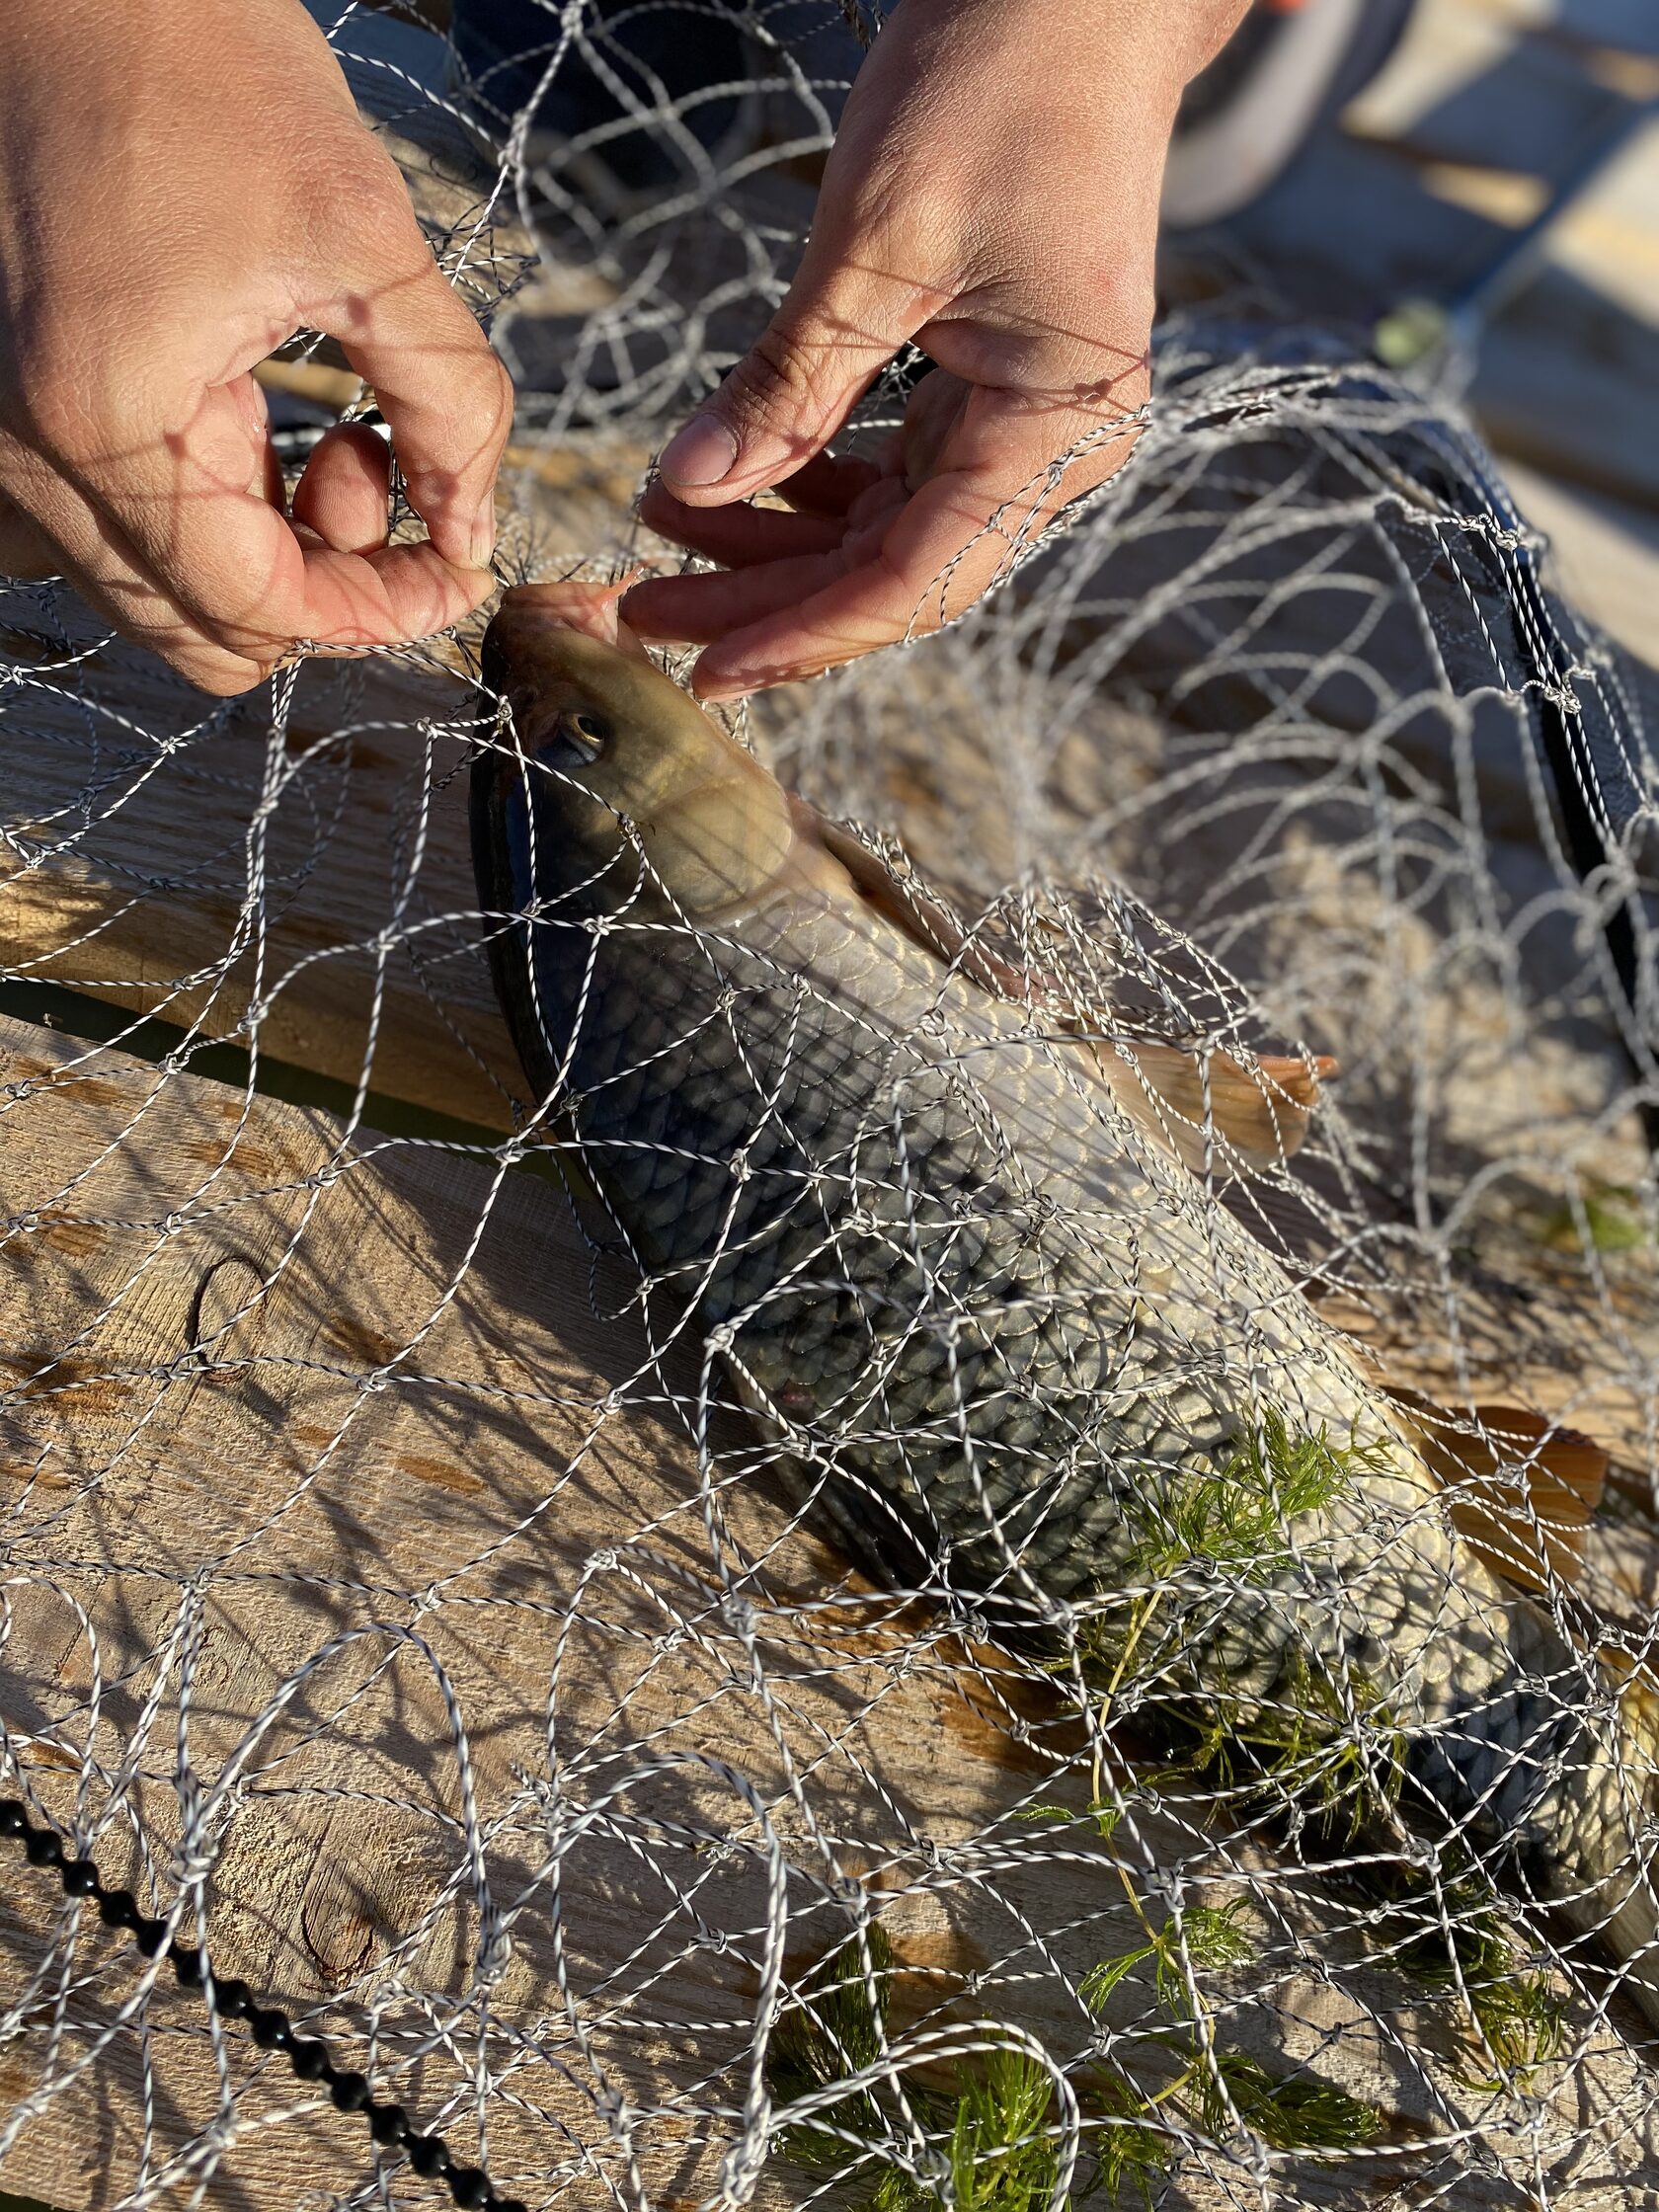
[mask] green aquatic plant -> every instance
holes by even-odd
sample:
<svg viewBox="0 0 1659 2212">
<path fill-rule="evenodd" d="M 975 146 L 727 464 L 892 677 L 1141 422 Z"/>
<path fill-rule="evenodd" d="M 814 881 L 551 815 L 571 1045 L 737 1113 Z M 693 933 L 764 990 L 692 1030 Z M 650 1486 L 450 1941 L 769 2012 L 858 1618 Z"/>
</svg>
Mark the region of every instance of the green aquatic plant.
<svg viewBox="0 0 1659 2212">
<path fill-rule="evenodd" d="M 859 2086 L 803 2121 L 787 2122 L 788 2104 L 871 2069 L 884 2049 L 894 1958 L 887 1939 L 873 1927 L 862 1943 L 853 1936 L 821 1969 L 814 1989 L 783 2010 L 767 2058 L 769 2092 L 786 2116 L 778 2138 L 782 2154 L 803 2171 L 842 2182 L 858 2212 L 1043 2212 L 1060 2182 L 1060 2147 L 1054 2076 L 1030 2051 L 1002 2044 L 958 2067 L 949 2091 L 908 2069 L 880 2087 Z M 1193 1974 L 1249 1964 L 1256 1952 L 1239 1922 L 1245 1905 L 1191 1906 L 1153 1932 L 1136 1900 L 1148 1939 L 1087 1972 L 1078 1991 L 1097 2014 L 1129 1975 L 1144 1973 L 1156 2007 L 1152 2021 L 1120 2041 L 1124 2053 L 1142 2050 L 1149 2080 L 1138 2081 L 1122 2058 L 1089 2066 L 1072 2080 L 1088 2150 L 1064 2203 L 1098 2193 L 1117 2203 L 1137 2193 L 1149 2203 L 1183 2137 L 1195 2131 L 1221 2136 L 1241 2122 L 1278 2150 L 1359 2151 L 1376 2138 L 1382 2122 L 1376 2108 L 1306 2074 L 1276 2078 L 1259 2060 L 1207 2034 Z M 932 2148 L 931 2168 L 904 2148 L 918 2127 Z"/>
<path fill-rule="evenodd" d="M 951 2201 L 958 2212 L 1043 2212 L 1053 2198 L 1059 2174 L 1059 2147 L 1051 2122 L 1055 2087 L 1047 2069 L 1027 2052 L 1007 2047 L 988 2053 L 979 2072 L 962 2072 L 948 2150 Z"/>
<path fill-rule="evenodd" d="M 1184 1621 L 1194 1603 L 1213 1608 L 1215 1583 L 1256 1587 L 1295 1567 L 1293 1524 L 1325 1509 L 1361 1475 L 1386 1468 L 1385 1446 L 1333 1443 L 1326 1428 L 1296 1434 L 1281 1414 L 1270 1408 L 1216 1466 L 1185 1473 L 1141 1504 L 1142 1526 L 1123 1578 L 1140 1589 L 1127 1608 L 1094 1613 L 1079 1631 L 1077 1661 L 1084 1685 L 1095 1698 L 1100 1742 L 1131 1686 L 1158 1686 L 1137 1701 L 1137 1720 L 1162 1724 L 1179 1755 L 1167 1778 L 1197 1776 L 1225 1788 L 1256 1780 L 1331 1822 L 1346 1812 L 1351 1833 L 1391 1804 L 1399 1784 L 1402 1741 L 1375 1685 L 1355 1666 L 1333 1670 L 1304 1649 L 1289 1649 L 1274 1698 L 1241 1696 L 1193 1668 L 1184 1655 Z M 1096 1748 L 1090 1810 L 1107 1837 L 1122 1808 L 1106 1788 L 1102 1749 Z"/>
<path fill-rule="evenodd" d="M 1127 1565 L 1130 1579 L 1159 1581 L 1202 1565 L 1229 1581 L 1261 1584 L 1294 1563 L 1289 1524 L 1328 1506 L 1362 1472 L 1387 1463 L 1382 1447 L 1333 1445 L 1326 1427 L 1296 1435 L 1280 1412 L 1269 1407 L 1213 1468 L 1185 1472 L 1144 1502 L 1140 1538 Z"/>
<path fill-rule="evenodd" d="M 1120 1570 L 1124 1583 L 1141 1588 L 1126 1609 L 1109 1608 L 1087 1616 L 1077 1631 L 1077 1659 L 1088 1687 L 1114 1698 L 1128 1681 L 1167 1661 L 1179 1642 L 1182 1600 L 1197 1584 L 1208 1591 L 1218 1582 L 1240 1586 L 1262 1585 L 1295 1566 L 1292 1524 L 1330 1505 L 1360 1473 L 1386 1465 L 1386 1450 L 1378 1446 L 1332 1444 L 1326 1429 L 1295 1435 L 1282 1415 L 1270 1408 L 1216 1466 L 1185 1471 L 1125 1507 L 1139 1516 L 1138 1536 Z M 1161 1631 L 1155 1641 L 1148 1632 L 1159 1620 Z"/>
<path fill-rule="evenodd" d="M 1295 1565 L 1293 1524 L 1327 1507 L 1363 1472 L 1386 1464 L 1382 1447 L 1333 1444 L 1325 1428 L 1298 1435 L 1272 1410 L 1213 1467 L 1183 1474 L 1146 1499 L 1123 1579 L 1137 1595 L 1084 1620 L 1073 1658 L 1095 1709 L 1094 1784 L 1084 1812 L 1035 1803 L 1020 1817 L 1068 1823 L 1086 1817 L 1108 1847 L 1134 1793 L 1152 1780 L 1192 1777 L 1267 1789 L 1357 1825 L 1398 1788 L 1400 1744 L 1379 1692 L 1356 1668 L 1333 1674 L 1305 1652 L 1288 1657 L 1274 1701 L 1217 1688 L 1182 1664 L 1183 1614 L 1196 1585 L 1212 1605 L 1216 1583 L 1261 1586 Z M 1060 2175 L 1054 2076 L 1031 2053 L 1004 2044 L 958 2068 L 951 2089 L 899 2068 L 890 2082 L 854 2088 L 802 2121 L 787 2121 L 788 2104 L 875 2068 L 884 2049 L 894 1957 L 875 1927 L 830 1958 L 774 2029 L 768 2074 L 784 2154 L 805 2170 L 844 2181 L 863 2212 L 1043 2212 Z M 1132 1976 L 1146 1984 L 1151 2015 L 1072 2080 L 1090 2155 L 1073 2192 L 1146 2198 L 1190 2133 L 1224 2134 L 1241 2122 L 1277 2150 L 1359 2151 L 1382 2125 L 1377 2108 L 1302 2072 L 1278 2079 L 1257 2058 L 1219 2039 L 1198 1988 L 1198 1975 L 1246 1966 L 1255 1956 L 1242 1902 L 1190 1905 L 1154 1924 L 1125 1862 L 1107 1854 L 1144 1936 L 1083 1975 L 1078 1994 L 1096 2014 Z M 1105 1771 L 1110 1729 L 1128 1689 L 1157 1677 L 1156 1698 L 1137 1699 L 1138 1723 L 1150 1703 L 1179 1742 L 1179 1763 L 1140 1776 Z M 1146 2082 L 1126 2063 L 1139 2050 Z M 918 2156 L 918 2128 L 932 2156 Z"/>
<path fill-rule="evenodd" d="M 1299 1651 L 1288 1656 L 1286 1684 L 1273 1701 L 1215 1695 L 1171 1703 L 1169 1719 L 1191 1731 L 1185 1771 L 1228 1789 L 1251 1785 L 1316 1816 L 1327 1834 L 1345 1833 L 1350 1840 L 1370 1821 L 1385 1817 L 1396 1800 L 1403 1778 L 1404 1735 L 1392 1719 L 1380 1689 L 1364 1670 L 1352 1664 L 1335 1673 Z"/>
<path fill-rule="evenodd" d="M 904 2099 L 913 2119 L 940 2147 L 937 2184 L 921 2179 L 900 2161 L 898 2145 L 906 2129 L 896 2099 L 861 2087 L 804 2121 L 783 2127 L 778 2140 L 784 2156 L 804 2171 L 848 2177 L 865 2212 L 935 2212 L 948 2202 L 959 2212 L 1040 2212 L 1053 2201 L 1060 2157 L 1051 2119 L 1053 2083 L 1048 2070 L 1024 2050 L 1004 2046 L 987 2053 L 977 2067 L 959 2067 L 954 2094 L 907 2077 Z M 819 1987 L 783 2010 L 768 2048 L 768 2091 L 781 2107 L 872 2068 L 884 2050 L 893 1964 L 891 1944 L 879 1926 L 871 1926 L 862 1944 L 853 1937 L 830 1959 Z"/>
<path fill-rule="evenodd" d="M 1168 1918 L 1147 1941 L 1092 1968 L 1078 1986 L 1085 2003 L 1098 2014 L 1121 1983 L 1136 1971 L 1148 1971 L 1156 2001 L 1168 2023 L 1144 2030 L 1142 2038 L 1177 2068 L 1173 2078 L 1143 2102 L 1142 2120 L 1154 2111 L 1171 2112 L 1187 2125 L 1219 2136 L 1240 2121 L 1277 2149 L 1358 2150 L 1377 2136 L 1382 2122 L 1377 2109 L 1308 2075 L 1276 2078 L 1254 2057 L 1208 2034 L 1195 1974 L 1248 1965 L 1256 1959 L 1256 1946 L 1239 1923 L 1247 1902 L 1241 1898 L 1220 1907 L 1193 1905 Z M 1120 2069 L 1115 2078 L 1115 2108 L 1126 2118 L 1135 2117 L 1128 2101 L 1132 2086 Z"/>
<path fill-rule="evenodd" d="M 1153 2204 L 1155 2185 L 1167 2177 L 1178 2145 L 1167 2121 L 1161 2120 L 1154 2099 L 1116 2068 L 1097 2068 L 1089 2083 L 1089 2116 L 1094 2124 L 1090 2139 L 1093 2188 L 1114 2205 L 1121 2205 L 1138 2196 L 1147 2208 Z"/>
<path fill-rule="evenodd" d="M 876 2063 L 884 2047 L 893 1964 L 891 1941 L 879 1925 L 871 1925 L 862 1943 L 850 1937 L 831 1958 L 817 1987 L 781 2010 L 766 2052 L 768 2091 L 775 2103 L 787 2107 L 812 2093 L 852 2078 Z M 784 2129 L 778 2141 L 785 2156 L 805 2171 L 838 2172 L 858 2157 L 860 2144 L 878 2152 L 890 2133 L 888 2118 L 872 2090 L 860 2089 L 834 2103 L 823 2114 Z M 901 2167 L 876 2157 L 868 2194 L 860 2200 L 873 2212 L 903 2212 L 933 2201 L 929 2192 Z"/>
<path fill-rule="evenodd" d="M 1577 1195 L 1577 1204 L 1567 1200 L 1534 1217 L 1534 1232 L 1539 1241 L 1557 1250 L 1579 1253 L 1588 1246 L 1604 1256 L 1636 1250 L 1653 1242 L 1653 1229 L 1643 1217 L 1641 1196 L 1632 1188 L 1596 1181 L 1585 1186 Z"/>
<path fill-rule="evenodd" d="M 1224 2133 L 1234 2111 L 1241 2122 L 1278 2150 L 1309 2149 L 1338 2153 L 1360 2151 L 1382 2133 L 1382 2117 L 1377 2107 L 1309 2075 L 1276 2078 L 1256 2058 L 1237 2050 L 1224 2048 L 1213 2053 L 1199 2082 L 1199 2113 L 1205 2127 L 1213 2134 Z"/>
<path fill-rule="evenodd" d="M 1505 2079 L 1522 2087 L 1564 2046 L 1565 2001 L 1544 1971 L 1527 1964 L 1514 1942 L 1498 1893 L 1478 1870 L 1464 1866 L 1436 1883 L 1418 1873 L 1399 1877 L 1373 1934 L 1390 1966 L 1426 1990 L 1457 1994 L 1497 2069 L 1497 2076 L 1472 2075 L 1473 2086 L 1492 2089 Z"/>
<path fill-rule="evenodd" d="M 1254 1945 L 1236 1924 L 1245 1902 L 1241 1899 L 1224 1907 L 1190 1906 L 1178 1919 L 1172 1914 L 1146 1942 L 1092 1967 L 1078 1985 L 1079 1994 L 1091 2011 L 1099 2012 L 1112 1991 L 1134 1970 L 1149 1964 L 1157 1997 L 1166 2006 L 1177 2004 L 1186 1984 L 1188 1963 L 1195 1968 L 1217 1969 L 1249 1962 L 1255 1956 Z"/>
</svg>

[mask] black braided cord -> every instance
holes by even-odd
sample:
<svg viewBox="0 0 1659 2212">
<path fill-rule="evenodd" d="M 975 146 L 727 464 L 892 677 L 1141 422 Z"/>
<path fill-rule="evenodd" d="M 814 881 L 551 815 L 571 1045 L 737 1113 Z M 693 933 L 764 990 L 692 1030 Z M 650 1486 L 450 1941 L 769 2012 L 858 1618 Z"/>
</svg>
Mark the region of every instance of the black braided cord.
<svg viewBox="0 0 1659 2212">
<path fill-rule="evenodd" d="M 417 2175 L 443 2179 L 459 2212 L 528 2212 L 521 2200 L 501 2196 L 483 2169 L 457 2164 L 441 2136 L 420 2132 L 400 2104 L 375 2100 L 365 2075 L 337 2065 L 323 2040 L 299 2036 L 281 2009 L 261 2005 L 245 1981 L 214 1975 L 202 1950 L 168 1938 L 165 1921 L 144 1915 L 130 1890 L 106 1887 L 91 1857 L 69 1857 L 56 1831 L 32 1823 L 21 1799 L 0 1799 L 0 1835 L 21 1840 L 31 1864 L 56 1868 L 66 1895 L 94 1900 L 103 1923 L 128 1931 L 139 1951 L 152 1958 L 167 1949 L 180 1985 L 208 1994 L 221 2016 L 244 2021 L 256 2046 L 283 2054 L 296 2079 L 325 2087 L 336 2108 L 362 2115 L 375 2144 L 386 2150 L 402 2149 Z"/>
</svg>

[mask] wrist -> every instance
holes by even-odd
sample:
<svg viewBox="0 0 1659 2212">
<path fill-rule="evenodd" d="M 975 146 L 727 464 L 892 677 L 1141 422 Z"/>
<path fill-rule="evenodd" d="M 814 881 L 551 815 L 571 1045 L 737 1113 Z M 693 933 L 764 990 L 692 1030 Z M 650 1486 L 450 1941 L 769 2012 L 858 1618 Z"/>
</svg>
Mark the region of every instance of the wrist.
<svg viewBox="0 0 1659 2212">
<path fill-rule="evenodd" d="M 904 0 L 887 19 L 893 27 L 908 22 L 911 36 L 938 33 L 960 38 L 976 30 L 1016 39 L 1023 47 L 1039 43 L 1062 65 L 1066 54 L 1082 62 L 1085 52 L 1123 80 L 1164 88 L 1174 97 L 1215 58 L 1248 12 L 1254 0 Z"/>
</svg>

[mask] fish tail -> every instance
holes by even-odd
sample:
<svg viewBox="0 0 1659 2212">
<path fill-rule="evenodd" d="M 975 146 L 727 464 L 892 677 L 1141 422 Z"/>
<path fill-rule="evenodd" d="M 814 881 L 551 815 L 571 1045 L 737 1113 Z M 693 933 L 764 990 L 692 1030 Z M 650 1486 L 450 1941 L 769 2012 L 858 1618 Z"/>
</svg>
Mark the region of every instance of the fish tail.
<svg viewBox="0 0 1659 2212">
<path fill-rule="evenodd" d="M 1618 1961 L 1620 1987 L 1656 2027 L 1659 2019 L 1659 1671 L 1604 1635 L 1592 1657 L 1571 1660 L 1539 1615 L 1530 1638 L 1519 1619 L 1512 1625 L 1519 1672 L 1534 1685 L 1531 1695 L 1494 1699 L 1486 1716 L 1495 1742 L 1512 1733 L 1528 1748 L 1513 1766 L 1512 1782 L 1524 1796 L 1527 1773 L 1555 1767 L 1555 1779 L 1515 1817 L 1535 1839 L 1525 1856 L 1535 1892 Z M 1458 1414 L 1409 1389 L 1387 1391 L 1430 1472 L 1446 1491 L 1448 1517 L 1463 1542 L 1503 1581 L 1533 1597 L 1560 1594 L 1582 1579 L 1586 1534 L 1601 1503 L 1610 1456 L 1592 1440 L 1526 1408 L 1482 1404 Z M 1482 1734 L 1465 1718 L 1439 1748 L 1446 1769 L 1434 1776 L 1443 1790 L 1461 1760 L 1485 1750 Z M 1598 1667 L 1613 1697 L 1599 1701 L 1586 1676 Z M 1470 1769 L 1482 1789 L 1495 1787 L 1476 1759 Z"/>
</svg>

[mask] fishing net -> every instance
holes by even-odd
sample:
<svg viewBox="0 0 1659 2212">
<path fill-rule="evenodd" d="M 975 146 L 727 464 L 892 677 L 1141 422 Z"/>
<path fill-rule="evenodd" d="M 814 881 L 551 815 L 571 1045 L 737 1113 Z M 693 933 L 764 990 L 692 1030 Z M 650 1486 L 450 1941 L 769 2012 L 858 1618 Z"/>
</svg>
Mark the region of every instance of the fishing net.
<svg viewBox="0 0 1659 2212">
<path fill-rule="evenodd" d="M 492 988 L 486 940 L 517 942 L 473 883 L 466 789 L 481 760 L 531 774 L 477 674 L 479 638 L 290 668 L 235 703 L 193 694 L 48 585 L 0 587 L 4 1531 L 2 2174 L 49 2202 L 995 2205 L 1633 2205 L 1659 2185 L 1646 1878 L 1659 1451 L 1652 679 L 1573 615 L 1449 387 L 1382 371 L 1353 337 L 1287 324 L 1261 282 L 1187 257 L 1158 334 L 1156 397 L 1123 471 L 960 623 L 737 712 L 737 735 L 900 884 L 934 936 L 930 1002 L 982 1102 L 1009 1069 L 1071 1068 L 1070 1155 L 1001 1146 L 906 1050 L 841 1051 L 870 1166 L 851 1175 L 811 1052 L 846 1047 L 832 992 L 797 988 L 798 1057 L 725 1066 L 737 1131 L 673 1204 L 675 1260 L 646 1268 L 619 1186 L 687 1172 L 672 1135 L 595 1138 L 598 1091 L 525 1076 Z M 438 37 L 351 12 L 330 33 L 406 172 L 434 250 L 515 372 L 521 410 L 504 480 L 502 578 L 608 577 L 659 546 L 634 519 L 652 453 L 781 297 L 867 15 L 784 0 L 747 10 L 545 8 Z M 1020 1388 L 1061 1409 L 1096 1548 L 1051 1544 L 1035 1508 L 895 1535 L 883 1469 L 950 1466 L 985 1487 L 1018 1453 L 972 1419 Z M 804 1275 L 719 1304 L 754 1180 L 783 1156 L 818 1234 Z M 1531 1871 L 1608 1742 L 1621 1873 L 1567 1910 Z M 1217 1428 L 1115 1443 L 1115 1392 L 1146 1344 L 1180 1342 Z M 1513 1642 L 1540 1731 L 1435 1707 L 1421 1685 L 1470 1638 Z M 850 1413 L 782 1402 L 756 1349 L 789 1297 L 792 1339 L 852 1327 Z M 314 344 L 271 375 L 287 458 L 363 396 Z M 1339 1329 L 1371 1414 L 1346 1426 L 1281 1348 Z M 1071 1194 L 1125 1145 L 1158 1158 L 1111 1218 Z M 551 974 L 597 956 L 593 912 L 550 904 Z M 700 1004 L 692 922 L 653 922 L 671 990 Z M 1458 1779 L 1460 1730 L 1493 1747 L 1485 1782 L 1428 1789 L 1434 1741 Z M 1317 1626 L 1347 1608 L 1392 1628 L 1363 1661 Z M 869 395 L 854 442 L 896 420 L 913 361 Z M 851 1295 L 873 1250 L 891 1257 L 880 1327 Z M 1146 1261 L 1171 1219 L 1189 1224 L 1190 1270 Z M 620 1022 L 615 1080 L 660 1081 Z M 932 1361 L 925 1404 L 896 1382 L 918 1344 Z M 941 1129 L 968 1164 L 940 1202 Z M 687 1021 L 673 1082 L 702 1080 Z M 1057 1250 L 1071 1305 L 1041 1307 Z"/>
</svg>

